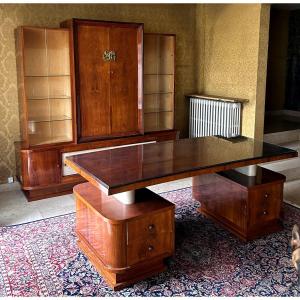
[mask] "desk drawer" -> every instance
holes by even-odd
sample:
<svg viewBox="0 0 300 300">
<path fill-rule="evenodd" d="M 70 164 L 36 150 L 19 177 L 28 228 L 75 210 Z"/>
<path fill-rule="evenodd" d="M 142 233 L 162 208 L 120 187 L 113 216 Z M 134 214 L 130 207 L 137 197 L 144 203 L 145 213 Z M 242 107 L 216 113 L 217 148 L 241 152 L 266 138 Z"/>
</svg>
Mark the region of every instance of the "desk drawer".
<svg viewBox="0 0 300 300">
<path fill-rule="evenodd" d="M 165 211 L 147 216 L 136 220 L 131 221 L 127 223 L 127 242 L 129 246 L 133 241 L 140 240 L 144 240 L 156 238 L 165 233 L 173 232 L 174 224 L 174 210 L 172 206 L 171 208 Z"/>
<path fill-rule="evenodd" d="M 168 254 L 166 256 L 172 255 L 174 246 L 174 235 L 173 231 L 168 233 L 164 233 L 152 238 L 137 240 L 131 242 L 127 247 L 127 265 L 133 265 L 147 259 L 164 254 Z"/>
<path fill-rule="evenodd" d="M 254 190 L 249 194 L 249 201 L 250 211 L 249 209 L 250 217 L 250 224 L 253 225 L 270 221 L 276 219 L 280 219 L 280 214 L 282 203 L 282 191 L 283 189 L 282 184 L 276 184 L 266 187 L 261 187 Z"/>
</svg>

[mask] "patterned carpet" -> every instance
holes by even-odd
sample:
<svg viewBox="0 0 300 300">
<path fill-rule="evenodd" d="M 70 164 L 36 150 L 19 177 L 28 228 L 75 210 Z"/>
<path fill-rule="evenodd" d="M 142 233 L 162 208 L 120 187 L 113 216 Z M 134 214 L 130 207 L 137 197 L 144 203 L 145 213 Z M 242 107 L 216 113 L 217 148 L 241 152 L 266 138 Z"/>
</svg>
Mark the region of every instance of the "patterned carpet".
<svg viewBox="0 0 300 300">
<path fill-rule="evenodd" d="M 145 280 L 118 292 L 113 292 L 107 285 L 77 248 L 74 232 L 74 223 L 75 215 L 71 214 L 11 227 L 1 227 L 0 232 L 0 296 L 66 296 L 70 295 L 81 296 L 300 296 L 300 289 L 296 285 L 296 273 L 290 264 L 291 250 L 289 244 L 292 225 L 296 223 L 300 224 L 300 210 L 285 204 L 285 231 L 246 244 L 241 242 L 229 233 L 221 229 L 205 218 L 199 215 L 196 210 L 198 203 L 192 200 L 191 189 L 187 188 L 162 194 L 163 196 L 176 204 L 176 251 L 174 259 L 170 260 L 168 270 L 155 277 Z"/>
</svg>

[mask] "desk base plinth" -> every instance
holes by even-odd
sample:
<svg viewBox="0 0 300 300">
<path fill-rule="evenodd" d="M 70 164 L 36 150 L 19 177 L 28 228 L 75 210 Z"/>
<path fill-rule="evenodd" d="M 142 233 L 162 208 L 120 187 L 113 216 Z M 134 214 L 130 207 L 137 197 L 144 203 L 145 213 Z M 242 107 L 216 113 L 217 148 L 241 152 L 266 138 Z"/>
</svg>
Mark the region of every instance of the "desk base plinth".
<svg viewBox="0 0 300 300">
<path fill-rule="evenodd" d="M 114 291 L 118 291 L 139 281 L 150 277 L 166 270 L 166 266 L 163 258 L 159 257 L 139 264 L 132 268 L 128 270 L 118 273 L 110 271 L 102 262 L 99 258 L 97 254 L 87 241 L 77 232 L 78 240 L 77 245 L 86 256 L 95 268 L 101 275 L 105 280 L 109 286 L 111 286 Z"/>
<path fill-rule="evenodd" d="M 258 226 L 256 228 L 252 228 L 246 231 L 239 228 L 229 221 L 224 218 L 220 217 L 222 216 L 217 216 L 211 212 L 206 210 L 205 208 L 199 208 L 198 210 L 201 214 L 217 223 L 218 224 L 222 227 L 230 232 L 245 242 L 250 241 L 263 236 L 283 230 L 283 226 L 281 220 L 274 220 L 270 222 L 264 223 L 264 227 Z"/>
</svg>

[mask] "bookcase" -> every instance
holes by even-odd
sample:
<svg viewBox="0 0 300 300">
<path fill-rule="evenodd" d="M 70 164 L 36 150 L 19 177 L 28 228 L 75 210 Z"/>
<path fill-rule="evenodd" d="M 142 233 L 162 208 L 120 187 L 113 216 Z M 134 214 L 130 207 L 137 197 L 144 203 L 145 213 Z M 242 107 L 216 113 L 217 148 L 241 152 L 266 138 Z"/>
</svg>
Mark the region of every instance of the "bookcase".
<svg viewBox="0 0 300 300">
<path fill-rule="evenodd" d="M 144 128 L 145 132 L 155 131 L 170 130 L 174 128 L 174 91 L 175 63 L 175 35 L 167 34 L 145 33 L 144 36 Z"/>
<path fill-rule="evenodd" d="M 26 146 L 33 146 L 65 142 L 69 142 L 73 140 L 72 129 L 72 114 L 70 66 L 69 31 L 64 29 L 54 29 L 30 27 L 22 27 L 17 30 L 18 53 L 17 57 L 18 59 L 19 78 L 18 83 L 20 105 L 22 113 L 21 117 L 22 139 Z"/>
</svg>

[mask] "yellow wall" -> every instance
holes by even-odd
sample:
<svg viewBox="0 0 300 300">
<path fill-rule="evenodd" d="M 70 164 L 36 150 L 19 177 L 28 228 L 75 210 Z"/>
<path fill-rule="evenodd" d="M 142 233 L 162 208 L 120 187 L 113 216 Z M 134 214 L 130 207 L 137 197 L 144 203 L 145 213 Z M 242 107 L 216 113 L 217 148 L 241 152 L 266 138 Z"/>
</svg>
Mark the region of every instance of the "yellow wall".
<svg viewBox="0 0 300 300">
<path fill-rule="evenodd" d="M 268 63 L 266 99 L 266 111 L 279 110 L 284 110 L 285 95 L 286 75 L 287 70 L 288 40 L 288 34 L 289 12 L 288 10 L 282 10 L 272 9 L 270 16 L 270 33 Z"/>
<path fill-rule="evenodd" d="M 207 4 L 205 5 L 198 5 L 196 22 L 197 48 L 201 54 L 200 64 L 197 65 L 197 91 L 206 94 L 248 99 L 249 103 L 244 106 L 242 124 L 242 134 L 251 137 L 262 139 L 263 135 L 264 106 L 265 84 L 268 41 L 269 5 L 251 4 Z"/>
<path fill-rule="evenodd" d="M 74 17 L 119 21 L 140 22 L 144 23 L 145 32 L 176 33 L 176 106 L 175 127 L 182 131 L 182 136 L 187 136 L 188 130 L 188 102 L 183 96 L 197 91 L 224 96 L 246 98 L 250 100 L 249 104 L 245 107 L 243 121 L 243 135 L 261 137 L 264 106 L 264 94 L 265 66 L 268 36 L 268 7 L 257 4 L 247 5 L 236 4 L 208 5 L 199 4 L 179 5 L 168 4 L 158 5 L 126 4 L 122 5 L 96 4 L 82 5 L 36 4 L 0 5 L 0 182 L 6 182 L 7 177 L 15 174 L 15 156 L 13 142 L 19 140 L 17 86 L 15 56 L 14 30 L 18 25 L 47 26 L 58 27 L 60 21 Z"/>
<path fill-rule="evenodd" d="M 177 38 L 176 53 L 176 109 L 175 126 L 182 131 L 183 136 L 188 134 L 188 106 L 184 96 L 194 91 L 194 64 L 192 59 L 195 55 L 192 45 L 194 40 L 194 17 L 195 5 L 117 5 L 94 4 L 86 5 L 68 5 L 50 4 L 46 5 L 34 4 L 7 5 L 0 5 L 0 182 L 7 182 L 7 177 L 15 174 L 15 160 L 14 141 L 19 141 L 19 126 L 15 53 L 14 30 L 17 26 L 24 25 L 58 27 L 61 21 L 72 18 L 84 18 L 119 21 L 140 22 L 144 23 L 145 32 L 175 33 Z"/>
</svg>

